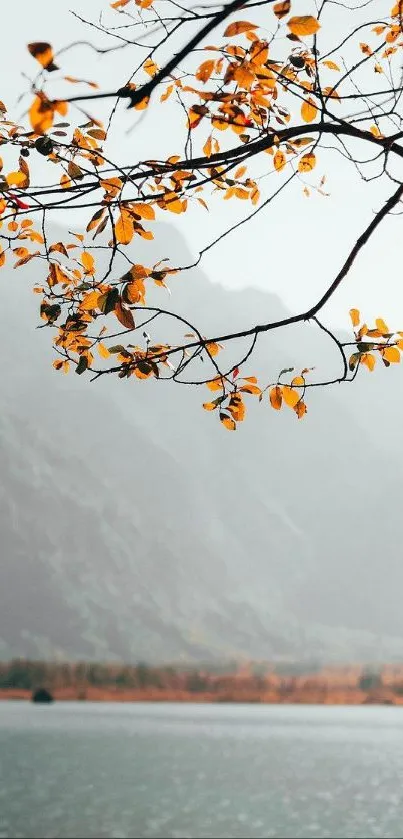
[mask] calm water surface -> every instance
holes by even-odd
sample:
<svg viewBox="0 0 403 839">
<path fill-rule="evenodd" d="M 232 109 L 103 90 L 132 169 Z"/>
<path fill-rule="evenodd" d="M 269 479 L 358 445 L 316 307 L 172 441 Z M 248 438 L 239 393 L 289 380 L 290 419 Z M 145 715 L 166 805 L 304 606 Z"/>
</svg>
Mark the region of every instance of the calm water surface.
<svg viewBox="0 0 403 839">
<path fill-rule="evenodd" d="M 403 709 L 366 707 L 342 708 L 295 706 L 212 706 L 182 705 L 58 703 L 49 708 L 20 703 L 0 703 L 0 837 L 177 837 L 403 837 Z"/>
</svg>

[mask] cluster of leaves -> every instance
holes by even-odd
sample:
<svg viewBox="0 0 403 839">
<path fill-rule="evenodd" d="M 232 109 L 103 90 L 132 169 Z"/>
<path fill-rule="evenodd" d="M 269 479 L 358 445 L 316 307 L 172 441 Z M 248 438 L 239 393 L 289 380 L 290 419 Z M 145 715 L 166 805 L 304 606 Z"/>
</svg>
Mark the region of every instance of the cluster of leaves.
<svg viewBox="0 0 403 839">
<path fill-rule="evenodd" d="M 365 323 L 360 326 L 360 314 L 357 309 L 353 309 L 349 312 L 354 329 L 355 341 L 355 350 L 351 355 L 349 359 L 349 367 L 350 371 L 354 371 L 360 364 L 364 365 L 372 372 L 375 368 L 377 356 L 381 358 L 384 366 L 388 367 L 392 364 L 401 362 L 401 351 L 403 351 L 403 332 L 390 332 L 389 328 L 382 318 L 376 318 L 375 327 L 369 328 Z"/>
<path fill-rule="evenodd" d="M 72 366 L 79 375 L 88 370 L 95 377 L 114 372 L 119 378 L 169 378 L 179 382 L 186 369 L 205 359 L 212 373 L 192 383 L 203 384 L 220 395 L 203 407 L 217 411 L 223 427 L 233 431 L 246 415 L 244 395 L 263 397 L 267 391 L 272 408 L 290 407 L 300 419 L 306 414 L 307 368 L 287 382 L 282 378 L 292 370 L 282 371 L 274 383 L 260 387 L 255 376 L 243 376 L 240 372 L 253 352 L 258 333 L 314 318 L 344 278 L 358 252 L 383 218 L 401 199 L 403 188 L 397 191 L 356 243 L 343 269 L 313 308 L 277 323 L 268 323 L 227 335 L 206 337 L 180 314 L 148 305 L 148 290 L 155 285 L 166 290 L 178 267 L 167 262 L 145 265 L 132 262 L 130 246 L 136 237 L 152 242 L 154 224 L 163 213 L 203 212 L 217 199 L 242 201 L 250 210 L 248 219 L 267 206 L 293 181 L 308 197 L 313 190 L 323 197 L 324 176 L 314 176 L 324 138 L 330 135 L 360 172 L 360 165 L 346 145 L 350 138 L 372 144 L 383 159 L 381 175 L 387 175 L 390 155 L 403 156 L 400 144 L 400 77 L 396 81 L 403 44 L 402 0 L 389 9 L 381 21 L 368 21 L 356 31 L 368 30 L 368 43 L 357 40 L 357 57 L 349 68 L 342 57 L 342 45 L 352 37 L 348 33 L 322 57 L 318 45 L 322 28 L 330 31 L 331 20 L 324 21 L 329 0 L 323 0 L 319 13 L 296 14 L 290 0 L 254 2 L 235 0 L 218 13 L 197 8 L 188 12 L 169 0 L 170 15 L 161 0 L 118 0 L 110 5 L 117 15 L 124 15 L 127 29 L 157 32 L 157 39 L 130 79 L 117 91 L 94 93 L 98 84 L 64 74 L 62 82 L 88 87 L 91 92 L 57 99 L 49 95 L 47 84 L 50 74 L 58 74 L 60 60 L 48 42 L 29 43 L 28 50 L 41 69 L 31 83 L 28 125 L 9 120 L 5 105 L 0 102 L 0 145 L 7 147 L 11 170 L 5 173 L 0 160 L 0 263 L 18 268 L 35 258 L 46 276 L 33 290 L 41 295 L 40 314 L 45 325 L 52 329 L 56 354 L 55 369 L 67 372 Z M 86 112 L 86 122 L 80 123 L 82 101 L 112 98 L 115 110 L 121 99 L 136 111 L 179 103 L 184 135 L 183 151 L 157 161 L 145 158 L 128 167 L 109 160 L 104 147 L 112 127 Z M 373 329 L 360 324 L 358 310 L 351 310 L 355 348 L 346 364 L 345 347 L 326 329 L 339 346 L 344 367 L 341 375 L 322 384 L 345 380 L 363 364 L 372 370 L 378 354 L 386 367 L 400 360 L 403 333 L 391 333 L 380 318 Z M 48 242 L 47 223 L 54 208 L 91 207 L 86 228 L 63 242 Z M 199 23 L 200 31 L 161 68 L 157 52 L 179 30 Z M 159 341 L 144 328 L 166 318 L 187 329 L 176 343 Z M 218 363 L 221 350 L 241 337 L 252 339 L 248 354 L 222 370 Z M 387 80 L 387 90 L 361 93 L 355 74 L 366 69 Z M 55 175 L 46 186 L 34 183 L 34 164 L 44 158 Z M 267 175 L 273 175 L 277 184 L 267 197 L 262 191 Z M 254 19 L 226 19 L 240 7 Z M 206 36 L 217 27 L 217 44 L 206 44 Z M 103 270 L 96 250 L 108 255 L 108 268 Z M 122 274 L 116 267 L 123 257 L 130 267 Z M 128 37 L 123 47 L 132 48 L 135 39 Z M 345 111 L 352 101 L 357 111 Z M 261 25 L 261 6 L 266 19 Z M 232 233 L 230 228 L 217 241 Z"/>
</svg>

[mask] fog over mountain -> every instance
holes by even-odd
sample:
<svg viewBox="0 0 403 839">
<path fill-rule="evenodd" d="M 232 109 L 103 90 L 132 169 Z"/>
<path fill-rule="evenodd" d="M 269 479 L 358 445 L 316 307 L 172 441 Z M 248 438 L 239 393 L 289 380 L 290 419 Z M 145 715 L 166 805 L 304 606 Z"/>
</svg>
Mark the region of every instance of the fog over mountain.
<svg viewBox="0 0 403 839">
<path fill-rule="evenodd" d="M 94 383 L 73 374 L 65 377 L 53 371 L 50 335 L 46 329 L 36 331 L 38 298 L 30 293 L 39 269 L 35 262 L 17 270 L 2 269 L 1 324 L 0 508 L 1 542 L 0 577 L 0 657 L 23 656 L 166 661 L 240 658 L 340 660 L 398 658 L 403 656 L 401 525 L 401 434 L 403 371 L 392 369 L 360 373 L 357 383 L 308 393 L 308 416 L 299 422 L 288 408 L 278 413 L 250 398 L 247 420 L 231 435 L 201 405 L 208 397 L 207 389 L 105 377 Z M 231 291 L 210 282 L 200 269 L 171 279 L 172 297 L 156 289 L 157 301 L 196 318 L 202 333 L 209 335 L 284 315 L 281 300 L 257 290 Z M 337 352 L 318 329 L 309 326 L 290 329 L 260 339 L 255 357 L 245 368 L 245 375 L 256 373 L 269 381 L 282 367 L 320 365 L 320 374 L 338 371 Z M 177 230 L 160 224 L 155 245 L 134 244 L 135 260 L 151 262 L 168 255 L 182 263 L 192 261 Z M 54 241 L 64 235 L 55 229 Z"/>
</svg>

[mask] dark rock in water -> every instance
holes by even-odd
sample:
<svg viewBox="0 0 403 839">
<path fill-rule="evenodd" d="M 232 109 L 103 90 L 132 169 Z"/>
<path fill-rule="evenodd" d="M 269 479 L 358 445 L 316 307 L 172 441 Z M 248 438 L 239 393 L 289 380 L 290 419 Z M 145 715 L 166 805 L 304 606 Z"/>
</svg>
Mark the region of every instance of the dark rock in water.
<svg viewBox="0 0 403 839">
<path fill-rule="evenodd" d="M 35 691 L 32 695 L 32 702 L 36 703 L 47 704 L 53 703 L 54 699 L 51 693 L 45 688 L 42 688 Z"/>
</svg>

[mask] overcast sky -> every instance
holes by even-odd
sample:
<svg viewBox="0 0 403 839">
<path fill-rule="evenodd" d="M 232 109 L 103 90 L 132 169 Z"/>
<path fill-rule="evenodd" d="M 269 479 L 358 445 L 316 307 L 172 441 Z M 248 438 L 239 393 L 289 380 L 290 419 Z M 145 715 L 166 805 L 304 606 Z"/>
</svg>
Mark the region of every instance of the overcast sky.
<svg viewBox="0 0 403 839">
<path fill-rule="evenodd" d="M 306 199 L 300 185 L 291 188 L 275 206 L 264 211 L 254 221 L 206 255 L 202 265 L 211 280 L 235 288 L 252 285 L 278 293 L 291 309 L 300 310 L 315 301 L 337 272 L 354 241 L 393 188 L 388 184 L 386 193 L 378 182 L 369 187 L 359 180 L 351 167 L 341 161 L 339 156 L 330 158 L 325 152 L 319 156 L 316 181 L 325 173 L 328 198 L 315 195 Z M 103 42 L 102 35 L 97 36 L 76 19 L 70 11 L 75 10 L 89 19 L 97 20 L 100 10 L 109 10 L 107 0 L 37 0 L 33 2 L 7 3 L 7 31 L 11 35 L 2 39 L 3 68 L 0 95 L 13 114 L 21 115 L 25 103 L 16 104 L 17 97 L 26 84 L 20 73 L 25 72 L 32 77 L 36 70 L 34 62 L 26 49 L 26 42 L 34 40 L 49 40 L 57 49 L 71 41 L 88 37 L 99 44 Z M 391 326 L 403 329 L 402 216 L 385 221 L 360 257 L 348 278 L 326 309 L 326 321 L 348 326 L 348 308 L 355 306 L 361 309 L 367 321 L 379 315 L 389 319 Z M 164 111 L 155 100 L 138 130 L 127 133 L 137 119 L 121 105 L 118 110 L 108 151 L 115 160 L 123 161 L 155 156 L 161 157 L 178 151 L 178 126 L 183 127 L 183 113 L 177 110 L 177 125 L 168 125 Z M 128 51 L 116 52 L 107 57 L 99 57 L 87 48 L 78 48 L 64 55 L 62 67 L 64 73 L 92 79 L 100 84 L 101 89 L 115 89 L 129 76 L 133 58 Z M 209 214 L 201 207 L 193 208 L 179 221 L 169 214 L 163 214 L 163 220 L 178 224 L 193 252 L 209 242 L 221 230 L 244 213 L 244 202 L 217 202 Z M 293 0 L 293 14 L 307 14 L 310 0 Z M 391 0 L 377 0 L 376 8 L 386 14 Z M 58 96 L 57 79 L 51 92 Z M 78 89 L 71 86 L 70 94 Z"/>
</svg>

